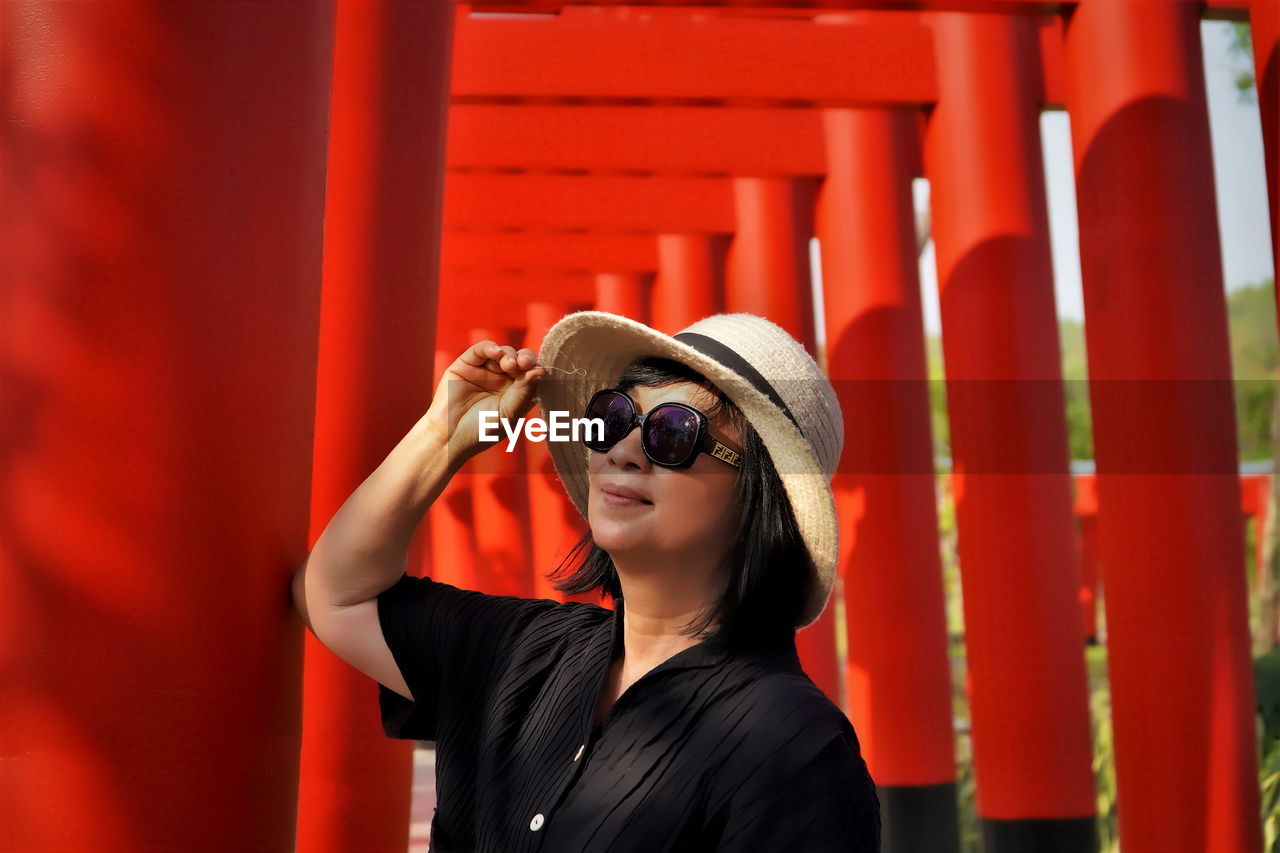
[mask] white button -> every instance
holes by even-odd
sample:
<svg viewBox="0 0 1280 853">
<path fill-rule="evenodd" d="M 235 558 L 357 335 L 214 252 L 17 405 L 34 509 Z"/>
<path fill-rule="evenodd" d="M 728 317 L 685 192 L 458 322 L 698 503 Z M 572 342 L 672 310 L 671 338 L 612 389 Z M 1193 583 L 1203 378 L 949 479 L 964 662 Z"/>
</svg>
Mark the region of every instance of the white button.
<svg viewBox="0 0 1280 853">
<path fill-rule="evenodd" d="M 534 816 L 530 823 L 529 827 L 531 831 L 538 831 L 542 826 L 544 822 L 544 816 L 540 813 Z"/>
<path fill-rule="evenodd" d="M 582 744 L 578 749 L 573 759 L 574 762 L 576 762 L 581 758 L 586 744 Z"/>
</svg>

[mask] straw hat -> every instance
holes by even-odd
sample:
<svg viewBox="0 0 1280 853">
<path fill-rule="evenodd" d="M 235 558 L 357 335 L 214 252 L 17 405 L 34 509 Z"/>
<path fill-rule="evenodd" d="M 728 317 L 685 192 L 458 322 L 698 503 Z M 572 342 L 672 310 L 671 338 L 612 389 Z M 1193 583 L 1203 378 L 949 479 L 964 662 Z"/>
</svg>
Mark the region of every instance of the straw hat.
<svg viewBox="0 0 1280 853">
<path fill-rule="evenodd" d="M 804 347 L 782 328 L 761 316 L 744 313 L 707 316 L 671 337 L 623 316 L 597 311 L 583 311 L 566 315 L 548 330 L 539 353 L 539 363 L 554 369 L 539 381 L 538 395 L 543 412 L 566 411 L 573 417 L 581 417 L 593 392 L 615 385 L 624 369 L 639 357 L 662 357 L 680 362 L 704 375 L 738 406 L 760 436 L 783 483 L 801 534 L 816 567 L 816 582 L 796 628 L 810 624 L 821 613 L 831 592 L 838 556 L 838 528 L 834 499 L 830 486 L 843 446 L 843 418 L 833 387 Z M 548 442 L 551 458 L 570 497 L 582 516 L 587 517 L 589 450 L 577 442 Z"/>
</svg>

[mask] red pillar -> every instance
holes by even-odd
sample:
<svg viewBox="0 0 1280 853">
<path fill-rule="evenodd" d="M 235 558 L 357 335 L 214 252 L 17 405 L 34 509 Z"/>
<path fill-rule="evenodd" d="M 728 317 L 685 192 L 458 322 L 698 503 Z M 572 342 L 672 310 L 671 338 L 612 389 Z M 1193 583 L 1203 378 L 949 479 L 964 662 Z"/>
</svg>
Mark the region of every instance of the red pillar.
<svg viewBox="0 0 1280 853">
<path fill-rule="evenodd" d="M 0 754 L 0 844 L 5 850 L 202 851 L 293 850 L 301 706 L 302 634 L 288 598 L 289 575 L 306 557 L 321 268 L 332 7 L 327 4 L 0 3 L 3 217 L 0 233 L 0 507 Z"/>
<path fill-rule="evenodd" d="M 808 180 L 783 178 L 739 178 L 734 181 L 738 229 L 728 251 L 725 300 L 726 311 L 756 313 L 786 329 L 816 357 L 813 316 L 809 243 L 813 230 L 814 186 Z M 797 633 L 797 648 L 806 673 L 836 704 L 843 705 L 836 645 L 834 606 L 831 602 L 813 624 Z"/>
<path fill-rule="evenodd" d="M 845 421 L 845 449 L 833 486 L 840 518 L 841 566 L 848 651 L 845 674 L 849 710 L 880 795 L 885 848 L 894 852 L 958 850 L 951 682 L 937 525 L 931 422 L 911 183 L 920 157 L 914 115 L 869 109 L 824 110 L 827 174 L 819 196 L 817 224 L 821 250 L 828 372 L 840 399 Z"/>
<path fill-rule="evenodd" d="M 1095 800 L 1087 677 L 1080 631 L 1067 435 L 1039 128 L 1035 21 L 1025 17 L 951 13 L 932 16 L 940 65 L 939 96 L 926 133 L 926 165 L 930 179 L 941 310 L 963 602 L 978 815 L 987 849 L 1022 851 L 1092 851 L 1096 849 Z"/>
<path fill-rule="evenodd" d="M 1084 635 L 1087 642 L 1097 642 L 1098 637 L 1097 600 L 1097 592 L 1100 580 L 1097 538 L 1097 515 L 1080 516 L 1080 551 L 1082 575 L 1080 600 L 1081 604 L 1081 621 Z"/>
<path fill-rule="evenodd" d="M 340 0 L 337 10 L 330 125 L 323 305 L 321 318 L 311 528 L 313 542 L 339 508 L 427 409 L 431 396 L 449 48 L 453 21 L 451 4 Z M 412 745 L 387 739 L 378 724 L 374 684 L 307 634 L 304 685 L 304 721 L 298 813 L 297 853 L 358 849 L 399 852 L 407 843 L 412 777 Z M 423 557 L 421 537 L 414 537 L 408 569 L 417 572 Z"/>
<path fill-rule="evenodd" d="M 1081 569 L 1081 580 L 1079 596 L 1081 612 L 1082 635 L 1087 643 L 1096 643 L 1098 639 L 1098 592 L 1101 578 L 1098 559 L 1096 478 L 1092 475 L 1079 475 L 1074 478 L 1076 493 L 1074 511 L 1078 525 L 1079 558 Z"/>
<path fill-rule="evenodd" d="M 558 478 L 546 442 L 526 442 L 524 447 L 528 472 L 528 495 L 532 576 L 535 597 L 565 600 L 566 596 L 553 587 L 547 575 L 559 567 L 571 549 L 586 531 L 586 523 L 576 509 Z M 530 302 L 526 309 L 528 320 L 524 345 L 538 353 L 547 330 L 570 310 L 564 303 Z M 532 416 L 544 417 L 539 406 L 530 411 Z M 590 596 L 585 600 L 598 601 L 598 596 Z M 583 413 L 571 413 L 572 418 Z"/>
<path fill-rule="evenodd" d="M 663 234 L 658 236 L 659 272 L 655 279 L 651 299 L 653 327 L 667 334 L 674 334 L 700 319 L 723 311 L 726 241 L 722 236 L 705 234 Z"/>
<path fill-rule="evenodd" d="M 522 436 L 517 439 L 511 452 L 506 452 L 509 443 L 505 433 L 499 428 L 500 439 L 495 446 L 487 448 L 469 463 L 474 473 L 471 484 L 479 590 L 492 594 L 530 597 L 535 594 L 530 557 L 531 545 L 525 459 L 526 440 Z M 472 331 L 472 342 L 488 339 L 517 348 L 523 343 L 523 329 L 477 328 Z"/>
<path fill-rule="evenodd" d="M 1263 132 L 1272 232 L 1273 262 L 1280 271 L 1280 177 L 1280 5 L 1273 0 L 1253 0 L 1249 8 L 1253 50 L 1255 61 L 1257 93 Z M 1280 273 L 1274 277 L 1280 283 Z"/>
<path fill-rule="evenodd" d="M 729 249 L 725 303 L 728 311 L 746 311 L 762 315 L 786 329 L 815 355 L 815 337 L 812 307 L 809 241 L 813 234 L 814 185 L 810 180 L 793 178 L 738 178 L 733 181 L 738 229 Z"/>
<path fill-rule="evenodd" d="M 1199 28 L 1199 2 L 1113 3 L 1085 0 L 1070 19 L 1067 34 L 1067 101 L 1072 120 L 1094 441 L 1099 475 L 1100 547 L 1105 583 L 1121 848 L 1128 850 L 1256 850 L 1261 848 L 1255 708 L 1239 518 L 1240 493 L 1228 340 Z"/>
<path fill-rule="evenodd" d="M 1241 475 L 1241 490 L 1242 536 L 1247 542 L 1249 521 L 1253 520 L 1254 538 L 1254 570 L 1251 580 L 1256 595 L 1261 596 L 1265 589 L 1264 580 L 1266 574 L 1265 557 L 1265 525 L 1269 500 L 1268 483 L 1270 476 L 1266 474 Z"/>
<path fill-rule="evenodd" d="M 653 276 L 647 273 L 628 272 L 624 273 L 601 273 L 596 275 L 596 310 L 622 315 L 645 324 L 650 323 L 650 292 Z"/>
</svg>

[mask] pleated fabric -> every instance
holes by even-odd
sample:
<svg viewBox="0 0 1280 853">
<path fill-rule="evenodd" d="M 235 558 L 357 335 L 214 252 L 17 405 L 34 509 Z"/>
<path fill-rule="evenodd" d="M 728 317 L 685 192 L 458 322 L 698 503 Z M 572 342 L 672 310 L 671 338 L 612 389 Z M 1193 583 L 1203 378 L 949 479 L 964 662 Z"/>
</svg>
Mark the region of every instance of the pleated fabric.
<svg viewBox="0 0 1280 853">
<path fill-rule="evenodd" d="M 377 598 L 377 609 L 384 636 L 415 702 L 378 683 L 380 716 L 387 737 L 436 741 L 437 804 L 431 831 L 433 853 L 524 853 L 771 851 L 880 853 L 880 806 L 852 725 L 802 671 L 793 643 L 756 649 L 734 649 L 714 636 L 678 653 L 628 687 L 596 728 L 592 717 L 611 661 L 622 652 L 622 601 L 613 611 L 595 605 L 489 595 L 406 574 Z"/>
</svg>

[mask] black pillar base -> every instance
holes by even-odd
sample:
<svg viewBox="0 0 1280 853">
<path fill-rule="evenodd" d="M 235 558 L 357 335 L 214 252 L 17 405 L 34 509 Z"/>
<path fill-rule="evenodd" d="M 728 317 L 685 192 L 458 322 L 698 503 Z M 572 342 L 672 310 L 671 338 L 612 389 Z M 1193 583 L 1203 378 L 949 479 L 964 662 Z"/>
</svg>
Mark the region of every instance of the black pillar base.
<svg viewBox="0 0 1280 853">
<path fill-rule="evenodd" d="M 956 853 L 959 848 L 959 839 L 956 790 L 954 782 L 930 786 L 877 786 L 877 792 L 881 803 L 882 853 Z"/>
<path fill-rule="evenodd" d="M 1096 821 L 1094 817 L 1080 818 L 1003 820 L 979 818 L 983 853 L 1098 853 L 1098 843 Z"/>
</svg>

